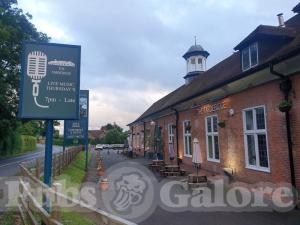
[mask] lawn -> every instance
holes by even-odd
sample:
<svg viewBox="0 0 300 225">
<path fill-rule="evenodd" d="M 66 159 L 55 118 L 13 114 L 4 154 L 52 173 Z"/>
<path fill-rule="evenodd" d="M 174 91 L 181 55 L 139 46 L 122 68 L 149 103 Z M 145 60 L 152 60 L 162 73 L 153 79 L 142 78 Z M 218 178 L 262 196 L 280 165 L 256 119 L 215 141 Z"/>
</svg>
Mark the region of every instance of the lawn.
<svg viewBox="0 0 300 225">
<path fill-rule="evenodd" d="M 62 174 L 56 177 L 55 176 L 54 182 L 57 181 L 62 181 L 62 179 L 65 183 L 64 185 L 64 189 L 62 190 L 63 194 L 67 189 L 71 187 L 77 189 L 79 193 L 79 191 L 82 181 L 83 181 L 86 174 L 85 167 L 85 152 L 81 151 L 83 152 L 78 153 L 78 154 L 73 162 L 64 170 Z M 63 209 L 61 222 L 65 225 L 93 225 L 94 223 L 90 220 L 79 213 L 73 212 L 67 209 Z M 69 192 L 64 194 L 66 194 L 71 197 Z M 89 160 L 90 158 L 90 153 L 89 155 Z"/>
</svg>

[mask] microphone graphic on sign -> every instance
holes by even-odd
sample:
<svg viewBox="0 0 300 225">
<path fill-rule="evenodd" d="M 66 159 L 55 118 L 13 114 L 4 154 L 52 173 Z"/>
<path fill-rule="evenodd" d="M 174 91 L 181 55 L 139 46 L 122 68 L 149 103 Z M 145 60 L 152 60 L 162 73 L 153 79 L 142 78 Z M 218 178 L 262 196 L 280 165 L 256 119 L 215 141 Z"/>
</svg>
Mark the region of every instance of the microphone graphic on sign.
<svg viewBox="0 0 300 225">
<path fill-rule="evenodd" d="M 27 74 L 32 80 L 33 86 L 32 93 L 36 105 L 41 108 L 49 108 L 49 106 L 40 105 L 37 101 L 37 98 L 39 94 L 39 85 L 42 79 L 46 76 L 47 66 L 47 57 L 43 52 L 39 51 L 33 51 L 35 52 L 30 52 L 28 55 L 27 70 Z"/>
</svg>

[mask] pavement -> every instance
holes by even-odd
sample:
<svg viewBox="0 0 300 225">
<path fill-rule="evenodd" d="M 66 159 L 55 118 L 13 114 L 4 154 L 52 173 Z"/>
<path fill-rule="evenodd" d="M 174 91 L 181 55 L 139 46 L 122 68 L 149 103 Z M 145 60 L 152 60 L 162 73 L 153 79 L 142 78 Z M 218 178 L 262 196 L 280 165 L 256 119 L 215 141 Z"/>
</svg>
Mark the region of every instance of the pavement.
<svg viewBox="0 0 300 225">
<path fill-rule="evenodd" d="M 44 156 L 44 152 L 45 146 L 42 144 L 37 144 L 37 150 L 33 152 L 20 156 L 14 157 L 10 157 L 5 159 L 1 159 L 0 162 L 0 177 L 5 177 L 14 176 L 19 170 L 18 164 L 25 161 L 30 161 L 40 157 L 42 157 Z M 53 146 L 53 154 L 56 153 L 60 152 L 62 151 L 62 147 L 58 146 Z"/>
<path fill-rule="evenodd" d="M 240 225 L 264 225 L 268 224 L 277 225 L 300 225 L 300 210 L 293 210 L 285 213 L 273 212 L 220 212 L 216 211 L 208 212 L 194 212 L 190 211 L 180 212 L 169 212 L 157 206 L 152 214 L 145 220 L 139 223 L 141 225 L 164 225 L 168 224 L 173 225 Z M 134 161 L 144 165 L 148 164 L 149 160 L 142 158 L 130 159 L 120 154 L 116 154 L 116 151 L 112 150 L 104 150 L 100 152 L 104 159 L 104 166 L 106 170 L 111 166 L 119 162 Z M 88 174 L 87 173 L 86 181 L 97 184 L 99 177 L 96 170 L 96 152 L 92 150 L 92 157 L 90 162 Z M 98 208 L 101 208 L 101 204 L 98 200 Z"/>
</svg>

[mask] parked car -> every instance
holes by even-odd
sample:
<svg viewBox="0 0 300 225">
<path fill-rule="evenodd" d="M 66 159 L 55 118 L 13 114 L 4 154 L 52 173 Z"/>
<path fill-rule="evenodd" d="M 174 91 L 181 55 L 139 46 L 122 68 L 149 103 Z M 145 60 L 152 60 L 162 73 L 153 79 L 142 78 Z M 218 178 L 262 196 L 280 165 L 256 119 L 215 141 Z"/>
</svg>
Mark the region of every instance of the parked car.
<svg viewBox="0 0 300 225">
<path fill-rule="evenodd" d="M 95 150 L 101 150 L 99 151 L 103 150 L 103 145 L 101 144 L 97 144 L 95 148 Z"/>
</svg>

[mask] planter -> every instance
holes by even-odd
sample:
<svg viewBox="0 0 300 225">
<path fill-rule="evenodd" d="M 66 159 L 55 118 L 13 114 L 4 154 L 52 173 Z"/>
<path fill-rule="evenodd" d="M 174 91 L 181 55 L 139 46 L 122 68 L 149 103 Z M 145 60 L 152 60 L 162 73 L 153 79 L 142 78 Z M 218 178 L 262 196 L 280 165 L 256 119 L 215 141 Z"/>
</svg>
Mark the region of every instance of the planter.
<svg viewBox="0 0 300 225">
<path fill-rule="evenodd" d="M 225 121 L 220 121 L 219 123 L 218 121 L 218 126 L 221 128 L 225 128 L 226 124 Z"/>
<path fill-rule="evenodd" d="M 279 104 L 278 109 L 282 112 L 289 112 L 292 107 L 292 102 L 285 100 L 283 101 Z"/>
<path fill-rule="evenodd" d="M 98 169 L 98 174 L 99 176 L 103 176 L 105 173 L 103 169 Z"/>
<path fill-rule="evenodd" d="M 109 183 L 107 179 L 102 179 L 99 183 L 99 188 L 103 191 L 107 190 L 109 187 Z"/>
</svg>

